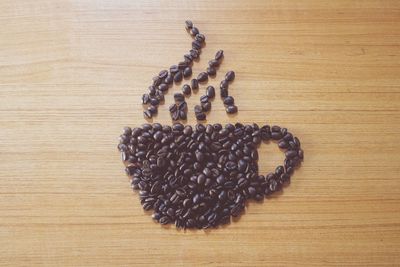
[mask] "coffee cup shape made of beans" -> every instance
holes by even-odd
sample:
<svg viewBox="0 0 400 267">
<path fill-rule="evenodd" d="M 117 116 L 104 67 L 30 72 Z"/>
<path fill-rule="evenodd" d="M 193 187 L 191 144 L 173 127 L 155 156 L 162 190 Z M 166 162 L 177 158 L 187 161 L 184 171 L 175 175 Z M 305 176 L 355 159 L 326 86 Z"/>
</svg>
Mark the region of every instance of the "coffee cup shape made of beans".
<svg viewBox="0 0 400 267">
<path fill-rule="evenodd" d="M 174 223 L 177 228 L 192 228 L 205 229 L 229 223 L 233 217 L 238 217 L 243 213 L 247 199 L 253 199 L 259 201 L 288 185 L 294 171 L 302 162 L 304 155 L 299 139 L 285 128 L 266 125 L 260 126 L 256 124 L 244 125 L 240 123 L 223 125 L 219 124 L 198 124 L 194 127 L 177 123 L 170 126 L 157 123 L 151 124 L 147 123 L 132 129 L 125 126 L 118 147 L 133 189 L 139 190 L 140 201 L 145 211 L 153 211 L 152 216 L 153 220 L 163 225 Z M 258 148 L 262 143 L 270 141 L 276 142 L 285 154 L 285 159 L 282 165 L 276 167 L 275 171 L 264 175 L 258 173 Z"/>
</svg>

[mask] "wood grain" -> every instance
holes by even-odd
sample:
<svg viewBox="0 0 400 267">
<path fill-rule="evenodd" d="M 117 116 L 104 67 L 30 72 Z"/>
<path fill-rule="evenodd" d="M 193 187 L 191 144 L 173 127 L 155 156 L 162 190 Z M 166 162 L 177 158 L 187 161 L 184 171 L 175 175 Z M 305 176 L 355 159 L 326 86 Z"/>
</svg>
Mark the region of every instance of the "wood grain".
<svg viewBox="0 0 400 267">
<path fill-rule="evenodd" d="M 193 266 L 203 265 L 266 266 L 296 265 L 311 266 L 395 266 L 400 264 L 400 141 L 400 1 L 304 1 L 241 1 L 235 0 L 225 1 L 153 1 L 3 0 L 0 5 L 0 195 L 0 266 Z M 191 45 L 182 23 L 190 17 L 208 39 L 200 61 L 194 68 L 195 74 L 204 69 L 208 61 L 218 49 L 224 49 L 226 56 L 217 77 L 209 83 L 216 85 L 227 70 L 235 69 L 237 76 L 230 89 L 241 112 L 236 116 L 227 118 L 220 100 L 215 101 L 208 122 L 252 122 L 284 125 L 302 140 L 306 157 L 303 166 L 295 174 L 291 185 L 281 194 L 260 204 L 250 203 L 239 221 L 221 229 L 208 231 L 180 231 L 162 228 L 141 210 L 136 193 L 132 193 L 116 148 L 117 138 L 124 125 L 136 126 L 144 122 L 139 98 L 149 85 L 152 75 L 178 61 Z M 266 173 L 284 158 L 274 145 L 261 147 L 260 170 Z M 170 124 L 167 105 L 163 105 L 155 121 Z M 166 95 L 166 103 L 172 102 L 172 92 L 179 90 L 178 85 Z M 190 108 L 198 101 L 199 94 L 188 99 Z M 189 124 L 195 124 L 193 113 L 189 113 Z"/>
</svg>

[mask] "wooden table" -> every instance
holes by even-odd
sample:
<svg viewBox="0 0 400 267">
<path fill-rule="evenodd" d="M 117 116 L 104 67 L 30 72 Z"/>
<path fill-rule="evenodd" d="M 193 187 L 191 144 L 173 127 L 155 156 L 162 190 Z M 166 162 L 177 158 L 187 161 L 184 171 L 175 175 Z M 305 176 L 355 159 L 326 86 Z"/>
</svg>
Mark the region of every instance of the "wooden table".
<svg viewBox="0 0 400 267">
<path fill-rule="evenodd" d="M 0 2 L 0 204 L 0 266 L 186 266 L 209 265 L 263 266 L 298 265 L 308 266 L 351 265 L 400 265 L 400 259 L 400 50 L 400 1 L 394 1 L 224 1 L 154 1 L 4 0 Z M 164 229 L 141 210 L 137 192 L 132 193 L 116 148 L 117 139 L 124 125 L 136 126 L 144 123 L 140 98 L 158 71 L 178 62 L 190 46 L 191 39 L 184 30 L 184 20 L 191 18 L 208 39 L 199 63 L 193 65 L 196 76 L 219 49 L 225 50 L 225 58 L 217 76 L 209 82 L 217 87 L 226 70 L 236 70 L 236 79 L 230 89 L 240 110 L 238 116 L 228 117 L 219 98 L 215 100 L 207 122 L 234 122 L 284 125 L 302 140 L 306 160 L 293 177 L 292 184 L 280 194 L 262 204 L 250 203 L 240 220 L 220 229 L 207 231 L 177 231 L 173 227 Z M 284 160 L 276 145 L 264 145 L 260 150 L 260 170 L 265 173 Z M 171 124 L 168 106 L 179 86 L 175 86 L 166 96 L 166 105 L 161 106 L 156 122 Z M 201 94 L 189 98 L 189 124 L 196 124 L 192 110 Z"/>
</svg>

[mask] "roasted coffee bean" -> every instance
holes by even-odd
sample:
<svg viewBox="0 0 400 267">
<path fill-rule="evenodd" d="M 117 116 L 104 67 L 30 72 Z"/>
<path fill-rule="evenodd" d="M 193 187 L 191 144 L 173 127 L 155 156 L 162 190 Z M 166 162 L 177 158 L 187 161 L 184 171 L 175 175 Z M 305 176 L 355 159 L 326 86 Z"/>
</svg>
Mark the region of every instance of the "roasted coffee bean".
<svg viewBox="0 0 400 267">
<path fill-rule="evenodd" d="M 148 91 L 149 91 L 149 95 L 152 96 L 154 96 L 155 95 L 157 90 L 155 86 L 151 85 L 153 86 L 149 86 Z"/>
<path fill-rule="evenodd" d="M 176 65 L 172 65 L 170 68 L 170 73 L 174 75 L 175 74 L 178 72 L 179 72 L 179 67 Z"/>
<path fill-rule="evenodd" d="M 159 85 L 158 88 L 161 92 L 166 92 L 168 89 L 168 85 L 164 83 L 163 83 Z"/>
<path fill-rule="evenodd" d="M 197 78 L 198 82 L 204 82 L 208 80 L 208 76 L 207 72 L 201 72 L 198 76 Z"/>
<path fill-rule="evenodd" d="M 215 56 L 215 60 L 220 61 L 222 61 L 220 60 L 224 57 L 224 53 L 223 50 L 220 50 L 216 52 Z"/>
<path fill-rule="evenodd" d="M 202 46 L 202 43 L 196 40 L 192 42 L 192 48 L 195 49 L 200 50 Z"/>
<path fill-rule="evenodd" d="M 209 99 L 213 99 L 215 96 L 215 88 L 212 86 L 208 86 L 206 90 L 206 94 Z"/>
<path fill-rule="evenodd" d="M 203 43 L 205 40 L 205 36 L 202 34 L 200 33 L 195 36 L 195 40 L 201 43 Z"/>
<path fill-rule="evenodd" d="M 223 99 L 224 98 L 228 96 L 228 89 L 225 89 L 221 88 L 220 91 L 220 95 Z"/>
<path fill-rule="evenodd" d="M 184 84 L 186 85 L 183 85 L 182 90 L 183 94 L 186 95 L 190 95 L 191 93 L 191 88 L 188 84 Z"/>
<path fill-rule="evenodd" d="M 226 107 L 226 111 L 228 114 L 232 114 L 237 113 L 238 109 L 237 110 L 237 106 L 233 105 L 230 105 Z"/>
<path fill-rule="evenodd" d="M 277 132 L 273 131 L 275 132 L 271 132 L 271 138 L 275 140 L 279 140 L 283 137 L 282 136 L 281 132 Z"/>
<path fill-rule="evenodd" d="M 204 95 L 200 97 L 200 101 L 201 103 L 205 103 L 209 102 L 209 97 L 206 95 Z"/>
<path fill-rule="evenodd" d="M 162 80 L 159 76 L 155 76 L 154 78 L 153 76 L 153 85 L 155 86 L 159 86 L 157 85 L 161 84 Z"/>
<path fill-rule="evenodd" d="M 191 82 L 191 86 L 192 90 L 197 90 L 199 88 L 198 81 L 197 79 L 192 79 Z"/>
<path fill-rule="evenodd" d="M 177 105 L 178 109 L 181 111 L 186 111 L 187 109 L 187 105 L 186 101 L 183 101 L 178 104 Z"/>
<path fill-rule="evenodd" d="M 187 66 L 188 68 L 188 64 L 189 65 L 187 61 L 181 61 L 183 62 L 179 62 L 178 65 L 179 70 L 183 71 Z"/>
<path fill-rule="evenodd" d="M 196 105 L 194 108 L 194 112 L 197 114 L 198 113 L 202 113 L 202 111 L 203 111 L 201 106 L 200 105 Z"/>
<path fill-rule="evenodd" d="M 180 82 L 182 80 L 183 76 L 182 72 L 180 71 L 179 71 L 175 73 L 174 76 L 174 82 Z"/>
<path fill-rule="evenodd" d="M 149 119 L 152 118 L 152 113 L 148 110 L 147 110 L 143 112 L 144 116 L 144 117 Z"/>
<path fill-rule="evenodd" d="M 214 67 L 208 67 L 206 72 L 208 72 L 206 73 L 210 76 L 215 76 L 217 71 L 216 70 Z"/>
<path fill-rule="evenodd" d="M 199 57 L 200 51 L 196 49 L 191 49 L 189 52 L 192 58 L 195 59 Z"/>
<path fill-rule="evenodd" d="M 148 111 L 153 115 L 157 114 L 158 110 L 156 106 L 151 105 L 148 107 Z"/>
<path fill-rule="evenodd" d="M 179 110 L 178 109 L 171 114 L 172 120 L 177 121 L 175 120 L 179 120 L 180 116 Z"/>
<path fill-rule="evenodd" d="M 142 99 L 142 104 L 148 104 L 150 100 L 150 98 L 149 94 L 143 94 Z"/>
<path fill-rule="evenodd" d="M 185 54 L 184 57 L 185 62 L 189 62 L 188 63 L 192 62 L 194 58 L 193 57 L 193 56 L 189 54 Z"/>
<path fill-rule="evenodd" d="M 234 104 L 234 98 L 232 96 L 228 96 L 226 97 L 225 97 L 223 101 L 224 105 L 229 105 L 227 106 L 232 105 Z"/>
<path fill-rule="evenodd" d="M 177 109 L 177 105 L 175 104 L 171 104 L 169 107 L 169 111 L 172 113 L 176 111 Z"/>
<path fill-rule="evenodd" d="M 209 61 L 208 64 L 209 66 L 215 68 L 219 66 L 220 64 L 220 63 L 217 59 L 213 59 Z"/>
<path fill-rule="evenodd" d="M 190 31 L 190 34 L 193 36 L 197 36 L 195 35 L 199 34 L 199 30 L 195 27 L 193 25 Z"/>
<path fill-rule="evenodd" d="M 201 104 L 202 108 L 203 111 L 206 112 L 210 111 L 211 109 L 211 102 L 206 102 Z"/>
<path fill-rule="evenodd" d="M 206 116 L 204 112 L 200 112 L 195 114 L 197 120 L 205 120 L 206 118 Z"/>
<path fill-rule="evenodd" d="M 150 104 L 154 106 L 158 106 L 160 102 L 157 98 L 151 98 L 150 100 Z"/>
<path fill-rule="evenodd" d="M 158 75 L 159 77 L 159 78 L 163 79 L 167 77 L 168 73 L 168 71 L 167 70 L 164 70 L 160 71 Z"/>
<path fill-rule="evenodd" d="M 183 77 L 186 77 L 184 78 L 191 76 L 192 74 L 192 68 L 188 66 L 189 67 L 186 67 L 183 71 Z"/>
<path fill-rule="evenodd" d="M 220 83 L 220 89 L 226 89 L 227 90 L 229 86 L 229 85 L 228 81 L 224 80 L 223 79 Z"/>
<path fill-rule="evenodd" d="M 185 28 L 188 30 L 192 29 L 193 25 L 192 21 L 188 20 L 186 20 L 185 23 Z"/>
<path fill-rule="evenodd" d="M 225 76 L 225 80 L 229 82 L 233 81 L 235 79 L 235 75 L 234 71 L 228 71 Z"/>
<path fill-rule="evenodd" d="M 182 93 L 175 93 L 174 95 L 174 99 L 176 102 L 180 102 L 184 101 L 185 97 Z"/>
</svg>

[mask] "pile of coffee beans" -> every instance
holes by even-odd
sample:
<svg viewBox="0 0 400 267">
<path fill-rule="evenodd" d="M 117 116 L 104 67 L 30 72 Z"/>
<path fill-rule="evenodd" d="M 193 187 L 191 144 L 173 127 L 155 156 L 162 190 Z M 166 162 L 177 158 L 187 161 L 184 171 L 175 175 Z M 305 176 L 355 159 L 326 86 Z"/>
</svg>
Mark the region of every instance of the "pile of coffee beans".
<svg viewBox="0 0 400 267">
<path fill-rule="evenodd" d="M 245 125 L 240 123 L 223 125 L 219 124 L 208 125 L 198 124 L 194 127 L 177 123 L 170 126 L 153 123 L 132 129 L 128 127 L 124 128 L 118 147 L 121 153 L 123 161 L 126 165 L 126 173 L 130 177 L 133 190 L 138 188 L 141 202 L 145 210 L 154 210 L 153 219 L 161 224 L 175 223 L 177 228 L 208 228 L 231 222 L 231 217 L 238 217 L 245 208 L 246 200 L 251 199 L 262 201 L 264 197 L 282 189 L 284 185 L 289 183 L 295 168 L 299 166 L 304 156 L 299 139 L 295 137 L 284 127 L 265 125 L 261 127 L 255 124 Z M 264 176 L 258 173 L 258 146 L 262 143 L 270 140 L 277 141 L 279 147 L 285 151 L 285 159 L 283 165 L 276 167 L 275 171 Z M 176 100 L 182 102 L 182 96 L 178 96 Z"/>
</svg>

